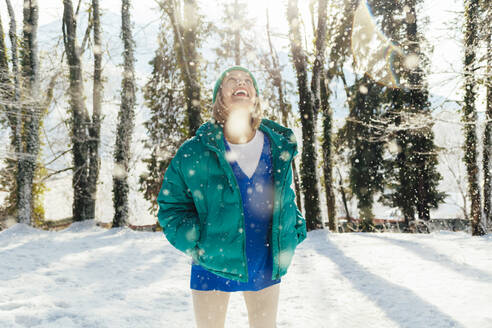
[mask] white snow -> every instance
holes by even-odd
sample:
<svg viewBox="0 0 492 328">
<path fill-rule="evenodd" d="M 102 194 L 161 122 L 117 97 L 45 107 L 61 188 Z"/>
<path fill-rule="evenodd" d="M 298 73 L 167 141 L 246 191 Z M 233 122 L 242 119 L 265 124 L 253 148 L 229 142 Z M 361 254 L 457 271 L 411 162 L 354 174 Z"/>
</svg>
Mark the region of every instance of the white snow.
<svg viewBox="0 0 492 328">
<path fill-rule="evenodd" d="M 278 328 L 293 327 L 365 327 L 434 327 L 492 327 L 492 236 L 475 237 L 459 232 L 434 232 L 430 234 L 375 234 L 365 233 L 333 234 L 326 231 L 312 231 L 297 250 L 288 273 L 282 278 L 278 318 Z M 42 231 L 19 223 L 0 233 L 0 327 L 132 327 L 195 327 L 189 284 L 190 259 L 170 245 L 161 232 L 137 232 L 124 228 L 107 230 L 97 227 L 93 221 L 72 224 L 70 228 L 58 232 Z M 231 295 L 225 327 L 248 327 L 246 307 L 241 292 Z"/>
</svg>

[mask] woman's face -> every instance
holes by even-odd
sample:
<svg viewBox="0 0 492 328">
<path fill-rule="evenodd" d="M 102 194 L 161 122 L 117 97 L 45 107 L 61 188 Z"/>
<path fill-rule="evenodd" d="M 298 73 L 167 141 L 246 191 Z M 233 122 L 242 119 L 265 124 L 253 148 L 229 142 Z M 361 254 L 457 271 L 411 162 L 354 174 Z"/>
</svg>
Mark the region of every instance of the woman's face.
<svg viewBox="0 0 492 328">
<path fill-rule="evenodd" d="M 221 88 L 223 102 L 228 110 L 243 109 L 248 109 L 249 112 L 255 106 L 256 96 L 256 91 L 252 79 L 248 73 L 240 70 L 234 70 L 227 73 L 222 83 Z"/>
</svg>

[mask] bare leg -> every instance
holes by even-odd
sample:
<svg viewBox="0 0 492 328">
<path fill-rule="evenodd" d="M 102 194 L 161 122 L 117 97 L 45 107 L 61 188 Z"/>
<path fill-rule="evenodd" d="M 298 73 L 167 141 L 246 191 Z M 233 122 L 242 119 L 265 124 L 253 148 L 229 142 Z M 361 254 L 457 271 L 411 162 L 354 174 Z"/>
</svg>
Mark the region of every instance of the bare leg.
<svg viewBox="0 0 492 328">
<path fill-rule="evenodd" d="M 192 290 L 192 295 L 197 328 L 224 328 L 227 309 L 230 296 L 230 292 L 224 292 L 215 290 L 207 291 Z"/>
<path fill-rule="evenodd" d="M 276 328 L 276 323 L 278 304 L 280 283 L 276 284 L 258 291 L 244 291 L 243 293 L 248 311 L 248 317 L 250 328 Z"/>
</svg>

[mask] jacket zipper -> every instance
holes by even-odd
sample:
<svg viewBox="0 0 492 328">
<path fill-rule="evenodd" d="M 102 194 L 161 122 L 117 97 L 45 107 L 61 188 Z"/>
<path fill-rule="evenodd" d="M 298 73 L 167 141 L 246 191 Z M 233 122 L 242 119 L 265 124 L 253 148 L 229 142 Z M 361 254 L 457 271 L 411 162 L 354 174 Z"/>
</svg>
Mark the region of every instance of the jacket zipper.
<svg viewBox="0 0 492 328">
<path fill-rule="evenodd" d="M 239 195 L 239 199 L 241 207 L 241 228 L 240 226 L 241 232 L 242 237 L 243 235 L 243 257 L 245 261 L 244 262 L 246 265 L 246 282 L 250 281 L 249 280 L 248 264 L 246 252 L 246 247 L 245 228 L 244 209 L 244 205 L 242 201 L 241 193 L 237 192 Z M 239 190 L 239 187 L 237 185 L 237 181 L 236 183 L 236 190 Z"/>
</svg>

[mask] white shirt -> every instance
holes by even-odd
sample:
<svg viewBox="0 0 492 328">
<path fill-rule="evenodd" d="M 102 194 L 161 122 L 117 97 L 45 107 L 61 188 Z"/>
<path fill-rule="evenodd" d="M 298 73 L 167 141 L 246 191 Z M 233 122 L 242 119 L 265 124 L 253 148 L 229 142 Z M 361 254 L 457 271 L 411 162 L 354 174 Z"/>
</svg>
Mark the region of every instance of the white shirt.
<svg viewBox="0 0 492 328">
<path fill-rule="evenodd" d="M 229 144 L 230 152 L 226 152 L 226 158 L 229 162 L 236 161 L 240 167 L 243 172 L 250 178 L 251 178 L 255 171 L 259 162 L 261 155 L 263 147 L 264 141 L 264 135 L 262 131 L 256 130 L 254 137 L 250 141 L 246 143 L 240 144 L 235 144 L 225 141 Z"/>
</svg>

